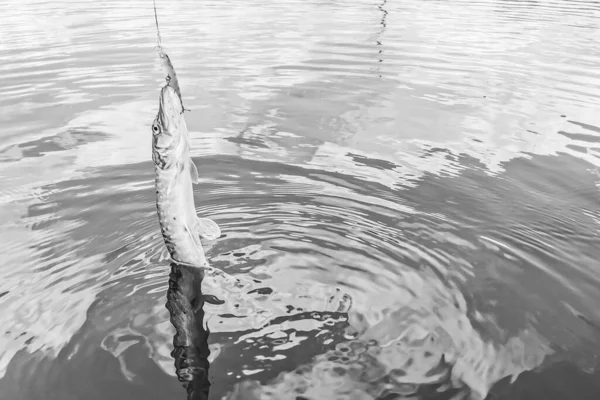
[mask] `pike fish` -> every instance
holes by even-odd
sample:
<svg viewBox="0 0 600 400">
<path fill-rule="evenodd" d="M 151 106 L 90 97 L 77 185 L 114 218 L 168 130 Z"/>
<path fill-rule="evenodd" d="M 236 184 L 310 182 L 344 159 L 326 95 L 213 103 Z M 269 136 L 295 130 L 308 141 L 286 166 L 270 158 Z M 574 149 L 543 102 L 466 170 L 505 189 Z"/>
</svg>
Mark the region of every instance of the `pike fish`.
<svg viewBox="0 0 600 400">
<path fill-rule="evenodd" d="M 190 148 L 188 131 L 184 117 L 180 94 L 173 84 L 178 88 L 176 77 L 174 75 L 160 91 L 158 114 L 152 123 L 152 155 L 155 171 L 156 201 L 159 221 L 165 244 L 174 262 L 200 268 L 209 268 L 200 239 L 213 240 L 222 235 L 219 226 L 211 219 L 198 217 L 195 210 L 192 184 L 198 184 L 198 171 L 189 154 Z"/>
</svg>

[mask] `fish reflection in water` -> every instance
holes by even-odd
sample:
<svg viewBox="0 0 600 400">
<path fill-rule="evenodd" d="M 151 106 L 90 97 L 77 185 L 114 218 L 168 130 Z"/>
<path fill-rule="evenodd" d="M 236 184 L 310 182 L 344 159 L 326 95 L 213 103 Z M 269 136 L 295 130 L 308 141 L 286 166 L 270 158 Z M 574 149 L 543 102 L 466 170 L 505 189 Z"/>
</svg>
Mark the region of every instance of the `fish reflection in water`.
<svg viewBox="0 0 600 400">
<path fill-rule="evenodd" d="M 176 373 L 179 380 L 184 383 L 189 400 L 204 400 L 208 399 L 210 384 L 208 378 L 209 364 L 208 357 L 210 353 L 208 343 L 209 330 L 204 325 L 204 312 L 203 307 L 206 300 L 211 301 L 210 297 L 204 296 L 201 289 L 201 284 L 204 277 L 204 270 L 179 264 L 172 263 L 168 289 L 166 306 L 170 314 L 170 320 L 176 330 L 173 340 L 174 349 L 172 355 L 175 360 Z"/>
</svg>

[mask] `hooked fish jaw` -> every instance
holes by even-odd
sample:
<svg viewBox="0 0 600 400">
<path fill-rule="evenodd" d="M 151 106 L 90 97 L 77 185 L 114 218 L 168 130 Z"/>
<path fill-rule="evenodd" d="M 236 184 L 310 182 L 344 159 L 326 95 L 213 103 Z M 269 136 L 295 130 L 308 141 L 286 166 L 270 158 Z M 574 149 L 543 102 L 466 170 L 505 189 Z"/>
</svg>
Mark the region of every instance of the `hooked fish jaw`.
<svg viewBox="0 0 600 400">
<path fill-rule="evenodd" d="M 184 127 L 184 122 L 182 114 L 184 109 L 180 98 L 175 89 L 167 83 L 161 90 L 158 115 L 161 120 L 164 129 L 169 130 L 172 125 L 174 129 L 180 129 Z"/>
</svg>

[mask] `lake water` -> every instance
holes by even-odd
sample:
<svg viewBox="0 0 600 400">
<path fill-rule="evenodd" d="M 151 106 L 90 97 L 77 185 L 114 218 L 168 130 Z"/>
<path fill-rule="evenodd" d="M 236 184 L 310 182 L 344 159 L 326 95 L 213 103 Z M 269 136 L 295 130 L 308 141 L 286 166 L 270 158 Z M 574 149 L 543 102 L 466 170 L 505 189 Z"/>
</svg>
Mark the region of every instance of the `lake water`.
<svg viewBox="0 0 600 400">
<path fill-rule="evenodd" d="M 218 221 L 224 236 L 204 244 L 210 264 L 239 279 L 240 285 L 170 264 L 156 217 L 150 126 L 158 108 L 158 92 L 164 81 L 154 48 L 156 35 L 152 1 L 64 1 L 4 0 L 0 5 L 0 250 L 2 254 L 0 289 L 0 400 L 164 399 L 302 399 L 599 399 L 600 391 L 600 3 L 596 1 L 420 0 L 240 0 L 156 1 L 162 40 L 177 71 L 187 112 L 193 159 L 201 174 L 194 198 L 199 213 Z"/>
</svg>

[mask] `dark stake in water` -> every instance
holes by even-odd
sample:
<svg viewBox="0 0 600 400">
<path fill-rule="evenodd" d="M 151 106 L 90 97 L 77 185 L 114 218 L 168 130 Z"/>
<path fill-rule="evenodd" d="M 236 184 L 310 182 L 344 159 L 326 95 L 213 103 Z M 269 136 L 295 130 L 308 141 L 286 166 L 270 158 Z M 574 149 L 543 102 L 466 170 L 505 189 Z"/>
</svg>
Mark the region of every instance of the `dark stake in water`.
<svg viewBox="0 0 600 400">
<path fill-rule="evenodd" d="M 154 49 L 156 33 L 152 1 L 0 1 L 0 250 L 4 256 L 0 274 L 0 400 L 152 400 L 202 398 L 213 400 L 383 399 L 594 400 L 600 399 L 600 112 L 600 46 L 600 3 L 592 1 L 416 0 L 283 1 L 157 1 L 163 45 L 176 66 L 184 100 L 193 158 L 201 179 L 193 194 L 198 213 L 219 223 L 223 236 L 204 243 L 208 261 L 240 283 L 171 264 L 157 223 L 150 131 L 164 79 Z"/>
</svg>

